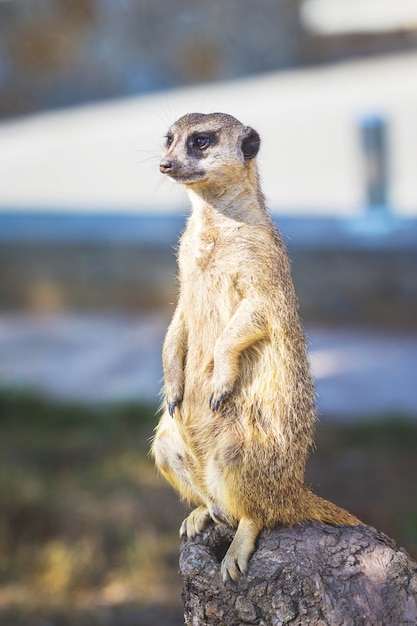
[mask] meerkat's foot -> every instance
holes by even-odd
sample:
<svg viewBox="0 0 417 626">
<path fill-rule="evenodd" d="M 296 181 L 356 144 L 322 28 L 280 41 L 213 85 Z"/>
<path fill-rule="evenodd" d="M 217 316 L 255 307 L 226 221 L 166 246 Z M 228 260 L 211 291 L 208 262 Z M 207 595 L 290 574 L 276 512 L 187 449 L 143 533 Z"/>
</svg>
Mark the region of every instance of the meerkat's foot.
<svg viewBox="0 0 417 626">
<path fill-rule="evenodd" d="M 246 575 L 248 570 L 249 561 L 255 549 L 255 545 L 260 529 L 253 521 L 243 518 L 241 518 L 234 538 L 221 564 L 221 570 L 224 583 L 229 579 L 236 581 L 241 574 Z"/>
<path fill-rule="evenodd" d="M 190 514 L 183 522 L 180 528 L 180 537 L 192 538 L 203 531 L 205 527 L 211 519 L 210 513 L 205 505 L 200 505 L 190 513 Z"/>
</svg>

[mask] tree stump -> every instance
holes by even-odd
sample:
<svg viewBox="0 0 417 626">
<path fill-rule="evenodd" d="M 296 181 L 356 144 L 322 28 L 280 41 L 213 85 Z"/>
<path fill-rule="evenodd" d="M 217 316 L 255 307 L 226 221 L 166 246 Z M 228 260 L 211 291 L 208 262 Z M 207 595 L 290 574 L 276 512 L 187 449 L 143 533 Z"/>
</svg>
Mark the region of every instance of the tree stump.
<svg viewBox="0 0 417 626">
<path fill-rule="evenodd" d="M 183 597 L 185 609 L 185 624 L 192 626 L 285 626 L 415 626 L 417 622 L 417 564 L 387 536 L 367 526 L 347 527 L 334 527 L 314 521 L 295 528 L 282 528 L 264 532 L 260 536 L 257 549 L 251 560 L 248 575 L 237 582 L 222 583 L 220 563 L 234 535 L 234 530 L 222 525 L 210 525 L 203 534 L 181 543 L 180 570 L 183 577 Z"/>
</svg>

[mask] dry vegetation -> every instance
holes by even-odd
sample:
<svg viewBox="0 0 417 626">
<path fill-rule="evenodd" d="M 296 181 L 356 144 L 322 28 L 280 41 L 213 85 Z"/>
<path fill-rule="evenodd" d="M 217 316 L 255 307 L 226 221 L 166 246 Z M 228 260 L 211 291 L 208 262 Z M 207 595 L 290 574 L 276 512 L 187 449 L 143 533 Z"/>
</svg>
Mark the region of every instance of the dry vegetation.
<svg viewBox="0 0 417 626">
<path fill-rule="evenodd" d="M 152 432 L 153 409 L 139 405 L 97 409 L 75 406 L 53 406 L 35 398 L 7 393 L 1 396 L 0 506 L 2 511 L 0 522 L 0 623 L 10 626 L 55 625 L 129 625 L 182 624 L 180 582 L 177 575 L 178 529 L 182 513 L 175 496 L 158 478 L 147 456 L 148 440 Z"/>
<path fill-rule="evenodd" d="M 154 408 L 139 405 L 93 408 L 70 405 L 53 405 L 36 397 L 3 391 L 0 395 L 0 581 L 0 623 L 9 626 L 154 626 L 158 624 L 173 626 L 182 624 L 181 585 L 177 572 L 178 528 L 184 512 L 175 495 L 158 477 L 147 456 L 154 420 Z M 415 480 L 417 473 L 417 424 L 392 418 L 381 423 L 370 422 L 354 426 L 321 425 L 318 434 L 318 450 L 309 463 L 308 478 L 318 492 L 349 508 L 369 523 L 388 533 L 417 558 L 417 501 L 415 495 Z"/>
</svg>

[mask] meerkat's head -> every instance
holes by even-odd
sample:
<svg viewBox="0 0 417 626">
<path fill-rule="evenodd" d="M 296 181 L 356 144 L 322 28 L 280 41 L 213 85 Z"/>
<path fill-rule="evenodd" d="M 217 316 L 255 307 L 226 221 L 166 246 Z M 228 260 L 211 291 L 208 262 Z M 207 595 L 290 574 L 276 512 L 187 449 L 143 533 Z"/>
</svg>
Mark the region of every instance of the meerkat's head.
<svg viewBox="0 0 417 626">
<path fill-rule="evenodd" d="M 172 125 L 166 136 L 166 150 L 160 162 L 160 171 L 175 181 L 191 187 L 211 185 L 215 185 L 216 181 L 226 183 L 228 178 L 237 180 L 242 179 L 243 171 L 252 168 L 251 162 L 258 153 L 260 145 L 260 138 L 257 132 L 250 127 L 246 126 L 230 115 L 222 113 L 203 114 L 199 113 L 191 113 L 183 116 Z"/>
</svg>

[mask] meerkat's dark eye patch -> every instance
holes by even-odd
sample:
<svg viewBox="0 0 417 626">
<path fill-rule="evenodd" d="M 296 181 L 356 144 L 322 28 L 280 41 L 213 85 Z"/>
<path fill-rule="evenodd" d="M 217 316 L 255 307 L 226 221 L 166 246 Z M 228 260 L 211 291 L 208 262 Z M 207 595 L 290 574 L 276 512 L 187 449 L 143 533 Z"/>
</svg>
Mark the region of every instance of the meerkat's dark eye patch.
<svg viewBox="0 0 417 626">
<path fill-rule="evenodd" d="M 193 146 L 197 147 L 201 150 L 206 149 L 210 144 L 210 139 L 207 137 L 199 136 L 193 140 Z"/>
<path fill-rule="evenodd" d="M 172 144 L 173 142 L 173 137 L 169 132 L 165 137 L 165 144 L 168 149 Z"/>
<path fill-rule="evenodd" d="M 205 150 L 210 146 L 214 144 L 216 139 L 215 134 L 211 133 L 196 133 L 191 135 L 189 139 L 188 146 L 192 153 L 197 154 Z"/>
</svg>

